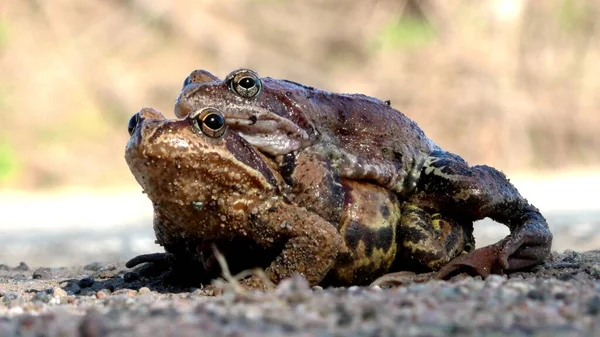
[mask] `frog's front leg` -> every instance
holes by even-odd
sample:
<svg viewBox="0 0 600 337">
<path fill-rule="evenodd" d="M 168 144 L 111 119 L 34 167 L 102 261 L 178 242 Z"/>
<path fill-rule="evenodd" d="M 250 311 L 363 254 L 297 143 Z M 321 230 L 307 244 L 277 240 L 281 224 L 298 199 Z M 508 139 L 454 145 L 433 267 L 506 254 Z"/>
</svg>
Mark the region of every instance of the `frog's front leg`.
<svg viewBox="0 0 600 337">
<path fill-rule="evenodd" d="M 342 240 L 337 228 L 316 214 L 309 211 L 304 208 L 282 202 L 277 205 L 264 207 L 264 211 L 260 211 L 250 219 L 249 234 L 253 240 L 266 246 L 282 244 L 283 248 L 281 252 L 265 270 L 266 275 L 273 283 L 277 283 L 283 279 L 291 276 L 295 273 L 299 273 L 305 277 L 310 285 L 315 285 L 322 281 L 333 265 L 342 244 Z M 252 288 L 261 288 L 262 281 L 256 275 L 241 281 L 242 285 Z"/>
<path fill-rule="evenodd" d="M 297 153 L 292 153 L 284 155 L 280 160 L 280 171 L 287 184 L 291 186 L 291 190 L 288 196 L 294 204 L 300 205 L 317 214 L 330 223 L 339 223 L 344 205 L 344 190 L 337 169 L 333 168 L 329 160 L 320 153 L 308 149 Z"/>
<path fill-rule="evenodd" d="M 438 277 L 443 278 L 466 268 L 471 270 L 484 277 L 493 272 L 511 271 L 535 265 L 544 261 L 549 256 L 552 240 L 552 235 L 544 218 L 537 208 L 528 203 L 508 180 L 504 174 L 489 166 L 470 166 L 461 158 L 453 154 L 437 150 L 425 161 L 414 197 L 421 204 L 438 210 L 448 216 L 456 218 L 468 218 L 473 221 L 488 217 L 507 226 L 510 230 L 510 235 L 496 244 L 478 249 L 466 255 L 457 257 L 439 271 Z"/>
</svg>

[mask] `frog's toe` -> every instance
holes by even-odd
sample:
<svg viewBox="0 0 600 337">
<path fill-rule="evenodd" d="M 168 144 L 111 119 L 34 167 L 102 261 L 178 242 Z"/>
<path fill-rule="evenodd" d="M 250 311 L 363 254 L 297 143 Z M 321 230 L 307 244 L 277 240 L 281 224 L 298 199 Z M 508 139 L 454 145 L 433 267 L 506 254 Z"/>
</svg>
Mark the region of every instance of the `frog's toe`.
<svg viewBox="0 0 600 337">
<path fill-rule="evenodd" d="M 126 262 L 126 268 L 132 268 L 143 263 L 164 264 L 168 264 L 168 257 L 166 253 L 154 253 L 150 254 L 143 254 L 135 257 Z"/>
<path fill-rule="evenodd" d="M 531 221 L 526 222 L 524 226 L 499 243 L 502 245 L 500 256 L 504 269 L 511 270 L 516 270 L 532 266 L 540 263 L 546 260 L 550 253 L 553 236 L 544 221 L 538 221 L 534 217 Z"/>
<path fill-rule="evenodd" d="M 552 238 L 550 231 L 532 230 L 526 226 L 519 231 L 497 243 L 486 247 L 480 248 L 468 254 L 457 257 L 441 268 L 435 278 L 444 279 L 460 272 L 465 272 L 486 277 L 492 273 L 496 274 L 500 274 L 506 271 L 512 271 L 533 266 L 540 263 L 546 259 L 550 253 Z"/>
<path fill-rule="evenodd" d="M 470 253 L 455 258 L 445 265 L 436 273 L 435 278 L 440 279 L 446 279 L 454 275 L 464 272 L 473 275 L 478 275 L 484 277 L 486 277 L 492 273 L 500 273 L 505 265 L 499 258 L 501 254 L 500 253 L 503 247 L 499 244 L 495 244 L 493 245 L 477 249 Z"/>
<path fill-rule="evenodd" d="M 429 273 L 417 274 L 413 272 L 405 271 L 389 273 L 378 278 L 371 283 L 370 286 L 391 287 L 395 287 L 402 286 L 414 283 L 423 283 L 429 281 L 435 277 L 435 273 L 431 272 Z"/>
<path fill-rule="evenodd" d="M 137 256 L 133 258 L 126 262 L 126 268 L 133 268 L 139 265 L 146 263 L 147 264 L 138 268 L 137 271 L 140 275 L 147 277 L 154 277 L 159 276 L 169 271 L 171 266 L 170 261 L 166 253 L 155 253 L 151 254 L 145 254 Z"/>
</svg>

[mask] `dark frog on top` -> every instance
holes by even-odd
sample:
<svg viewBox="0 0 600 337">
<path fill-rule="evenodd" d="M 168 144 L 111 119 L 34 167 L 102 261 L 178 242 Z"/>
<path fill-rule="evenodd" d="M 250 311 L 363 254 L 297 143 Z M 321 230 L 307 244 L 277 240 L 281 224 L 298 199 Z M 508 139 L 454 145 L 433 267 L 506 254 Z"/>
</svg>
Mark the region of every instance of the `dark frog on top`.
<svg viewBox="0 0 600 337">
<path fill-rule="evenodd" d="M 538 210 L 519 194 L 503 173 L 489 166 L 470 166 L 458 155 L 444 151 L 428 138 L 415 122 L 386 102 L 360 94 L 337 94 L 302 85 L 291 81 L 259 77 L 253 70 L 241 69 L 231 73 L 223 80 L 204 70 L 196 70 L 189 75 L 175 104 L 175 114 L 183 119 L 206 107 L 213 107 L 220 110 L 228 127 L 273 161 L 284 182 L 290 187 L 289 199 L 334 224 L 344 212 L 342 202 L 347 189 L 340 188 L 344 181 L 365 182 L 392 192 L 398 200 L 401 218 L 397 225 L 395 240 L 398 245 L 397 260 L 420 271 L 438 271 L 437 277 L 445 277 L 461 270 L 485 276 L 491 273 L 509 272 L 538 264 L 548 258 L 553 238 L 545 220 Z M 506 225 L 511 234 L 494 245 L 473 250 L 474 242 L 472 235 L 473 222 L 487 217 Z M 312 169 L 311 174 L 304 174 L 308 169 Z"/>
</svg>

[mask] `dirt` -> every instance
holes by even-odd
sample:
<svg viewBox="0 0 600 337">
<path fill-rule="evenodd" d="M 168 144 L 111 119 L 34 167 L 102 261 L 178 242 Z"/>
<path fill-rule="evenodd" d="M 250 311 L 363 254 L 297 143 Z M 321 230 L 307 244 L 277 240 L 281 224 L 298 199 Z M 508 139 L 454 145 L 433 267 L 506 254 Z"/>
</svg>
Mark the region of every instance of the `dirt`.
<svg viewBox="0 0 600 337">
<path fill-rule="evenodd" d="M 125 268 L 123 263 L 105 264 L 96 263 L 68 268 L 40 268 L 32 270 L 25 263 L 15 266 L 0 265 L 0 336 L 146 336 L 151 335 L 194 336 L 345 336 L 548 336 L 597 335 L 600 331 L 600 250 L 581 253 L 568 251 L 560 254 L 554 253 L 549 261 L 529 271 L 487 278 L 457 277 L 449 281 L 434 281 L 389 289 L 376 287 L 312 288 L 299 276 L 284 281 L 271 292 L 247 292 L 230 290 L 219 296 L 210 296 L 211 291 L 206 288 L 174 288 Z"/>
</svg>

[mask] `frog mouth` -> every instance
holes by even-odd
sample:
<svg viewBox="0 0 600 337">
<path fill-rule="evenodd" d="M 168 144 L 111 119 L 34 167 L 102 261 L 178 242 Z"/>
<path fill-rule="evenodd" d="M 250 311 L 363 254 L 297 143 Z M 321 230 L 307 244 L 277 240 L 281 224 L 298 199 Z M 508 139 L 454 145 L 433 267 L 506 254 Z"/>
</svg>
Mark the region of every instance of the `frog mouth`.
<svg viewBox="0 0 600 337">
<path fill-rule="evenodd" d="M 236 131 L 252 145 L 257 147 L 262 151 L 272 155 L 280 155 L 296 151 L 308 146 L 310 138 L 307 132 L 289 120 L 270 113 L 256 113 L 251 111 L 247 111 L 242 115 L 231 116 L 225 115 L 226 124 L 232 129 Z"/>
</svg>

